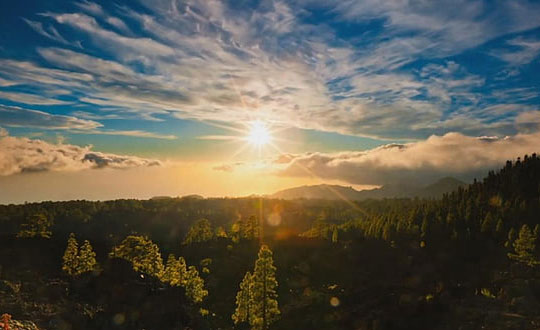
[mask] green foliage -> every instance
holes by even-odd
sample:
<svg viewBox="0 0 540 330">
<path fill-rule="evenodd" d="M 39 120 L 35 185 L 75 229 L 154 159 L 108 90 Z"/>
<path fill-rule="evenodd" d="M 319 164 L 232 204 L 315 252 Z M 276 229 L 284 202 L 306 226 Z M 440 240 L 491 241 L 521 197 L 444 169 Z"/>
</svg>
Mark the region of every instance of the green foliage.
<svg viewBox="0 0 540 330">
<path fill-rule="evenodd" d="M 200 277 L 196 267 L 194 266 L 189 266 L 186 275 L 185 286 L 186 294 L 193 302 L 198 303 L 202 302 L 203 299 L 208 295 L 208 291 L 204 287 L 204 280 Z"/>
<path fill-rule="evenodd" d="M 204 242 L 212 240 L 214 236 L 210 222 L 206 219 L 199 219 L 191 226 L 188 232 L 184 241 L 184 244 L 188 244 Z"/>
<path fill-rule="evenodd" d="M 536 245 L 535 244 L 536 238 L 533 234 L 530 229 L 528 225 L 523 225 L 520 230 L 518 238 L 514 241 L 513 246 L 516 253 L 509 253 L 508 256 L 510 258 L 531 267 L 540 264 L 540 263 L 536 258 L 534 254 Z"/>
<path fill-rule="evenodd" d="M 69 275 L 72 276 L 76 275 L 78 264 L 78 243 L 75 237 L 74 233 L 71 233 L 69 237 L 67 242 L 67 246 L 63 257 L 63 261 L 62 270 Z"/>
<path fill-rule="evenodd" d="M 255 216 L 251 216 L 245 221 L 243 233 L 242 235 L 244 239 L 253 240 L 258 238 L 260 233 L 259 230 L 259 224 L 257 219 Z"/>
<path fill-rule="evenodd" d="M 486 297 L 491 299 L 495 299 L 497 297 L 487 288 L 482 288 L 480 292 L 482 295 Z"/>
<path fill-rule="evenodd" d="M 338 231 L 337 227 L 334 227 L 332 235 L 332 241 L 333 243 L 337 243 L 338 241 Z"/>
<path fill-rule="evenodd" d="M 165 268 L 160 278 L 161 282 L 167 283 L 172 286 L 177 286 L 184 287 L 187 297 L 195 303 L 200 303 L 208 295 L 208 291 L 204 289 L 204 280 L 200 277 L 196 267 L 190 265 L 187 269 L 186 263 L 183 257 L 176 259 L 173 254 L 169 254 Z"/>
<path fill-rule="evenodd" d="M 250 324 L 253 330 L 267 330 L 271 324 L 279 318 L 280 312 L 278 305 L 276 289 L 278 285 L 275 275 L 276 269 L 273 263 L 272 251 L 264 244 L 259 251 L 253 275 L 253 281 L 251 295 L 253 310 L 250 319 Z"/>
<path fill-rule="evenodd" d="M 79 275 L 84 273 L 98 270 L 99 266 L 96 260 L 96 255 L 89 241 L 86 239 L 80 249 L 78 247 L 78 243 L 74 234 L 75 233 L 71 233 L 68 239 L 67 246 L 63 258 L 62 270 L 67 274 L 71 276 Z"/>
<path fill-rule="evenodd" d="M 505 242 L 505 246 L 506 248 L 510 248 L 512 245 L 515 239 L 516 233 L 514 228 L 511 228 L 508 233 L 507 237 L 507 241 Z"/>
<path fill-rule="evenodd" d="M 332 231 L 333 225 L 330 225 L 325 219 L 323 215 L 315 220 L 312 226 L 309 230 L 305 232 L 300 235 L 301 237 L 321 239 L 328 239 Z"/>
<path fill-rule="evenodd" d="M 93 249 L 89 241 L 85 240 L 79 251 L 78 261 L 76 269 L 76 274 L 82 274 L 88 272 L 96 271 L 98 269 L 98 265 L 96 259 L 96 254 Z"/>
<path fill-rule="evenodd" d="M 251 216 L 246 219 L 238 220 L 233 223 L 231 227 L 230 236 L 233 242 L 237 243 L 241 240 L 251 240 L 258 239 L 260 235 L 260 224 L 255 216 Z"/>
<path fill-rule="evenodd" d="M 169 254 L 166 266 L 164 271 L 160 279 L 164 282 L 169 284 L 172 286 L 185 286 L 186 276 L 187 270 L 186 263 L 183 257 L 175 258 L 174 254 Z"/>
<path fill-rule="evenodd" d="M 253 308 L 252 307 L 253 301 L 251 292 L 253 285 L 253 277 L 251 273 L 247 272 L 244 277 L 240 285 L 240 289 L 236 296 L 236 308 L 232 318 L 235 324 L 246 322 L 250 322 Z"/>
<path fill-rule="evenodd" d="M 493 230 L 496 225 L 494 222 L 495 221 L 493 218 L 492 214 L 489 212 L 488 212 L 482 223 L 481 228 L 481 232 L 488 235 L 492 234 Z"/>
<path fill-rule="evenodd" d="M 123 240 L 119 245 L 113 248 L 109 255 L 111 257 L 123 258 L 131 262 L 135 271 L 139 271 L 160 278 L 164 270 L 163 261 L 158 246 L 146 237 L 134 235 L 130 235 Z"/>
<path fill-rule="evenodd" d="M 52 234 L 50 227 L 52 226 L 52 222 L 45 214 L 41 213 L 36 213 L 31 216 L 26 223 L 21 224 L 20 230 L 17 234 L 17 238 L 32 238 L 37 237 L 46 238 L 50 238 Z"/>
<path fill-rule="evenodd" d="M 222 226 L 218 226 L 215 231 L 215 237 L 218 238 L 226 238 L 228 237 L 227 233 L 223 227 Z"/>
</svg>

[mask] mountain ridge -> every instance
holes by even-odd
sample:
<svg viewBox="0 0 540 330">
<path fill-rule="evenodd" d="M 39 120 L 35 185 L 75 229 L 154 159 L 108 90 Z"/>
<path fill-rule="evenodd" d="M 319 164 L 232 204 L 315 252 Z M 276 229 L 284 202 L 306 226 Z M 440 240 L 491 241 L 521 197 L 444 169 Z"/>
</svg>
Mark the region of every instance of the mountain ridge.
<svg viewBox="0 0 540 330">
<path fill-rule="evenodd" d="M 357 190 L 349 186 L 323 184 L 317 185 L 307 185 L 290 188 L 278 191 L 268 197 L 288 200 L 293 199 L 320 199 L 335 200 L 345 198 L 351 200 L 380 199 L 389 198 L 412 198 L 416 197 L 423 198 L 440 198 L 446 193 L 456 190 L 460 187 L 464 187 L 469 184 L 452 177 L 444 177 L 433 183 L 423 186 L 411 184 L 401 184 L 385 185 L 379 188 L 364 190 Z"/>
</svg>

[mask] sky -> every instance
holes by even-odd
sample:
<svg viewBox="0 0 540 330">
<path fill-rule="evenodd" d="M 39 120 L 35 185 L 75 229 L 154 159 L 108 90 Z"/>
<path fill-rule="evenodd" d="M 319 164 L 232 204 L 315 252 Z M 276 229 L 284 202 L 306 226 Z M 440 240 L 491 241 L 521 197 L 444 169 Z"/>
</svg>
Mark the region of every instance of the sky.
<svg viewBox="0 0 540 330">
<path fill-rule="evenodd" d="M 446 1 L 307 0 L 269 1 L 168 0 L 92 1 L 1 1 L 0 6 L 0 204 L 42 200 L 144 198 L 161 195 L 239 196 L 268 193 L 297 185 L 327 183 L 347 185 L 361 189 L 396 183 L 428 184 L 447 175 L 469 181 L 503 165 L 504 161 L 540 151 L 540 2 L 519 0 L 505 1 L 458 0 Z M 256 144 L 250 137 L 259 125 L 269 136 L 270 143 Z"/>
</svg>

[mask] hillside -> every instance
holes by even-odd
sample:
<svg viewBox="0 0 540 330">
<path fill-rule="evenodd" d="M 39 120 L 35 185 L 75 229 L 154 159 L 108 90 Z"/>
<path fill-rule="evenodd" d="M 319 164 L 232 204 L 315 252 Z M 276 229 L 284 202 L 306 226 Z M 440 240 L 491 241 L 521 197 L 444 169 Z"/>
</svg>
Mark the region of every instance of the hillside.
<svg viewBox="0 0 540 330">
<path fill-rule="evenodd" d="M 45 202 L 0 206 L 0 313 L 9 313 L 14 319 L 34 322 L 41 329 L 248 329 L 246 324 L 235 325 L 231 316 L 237 311 L 240 285 L 249 273 L 259 269 L 259 278 L 251 277 L 253 288 L 261 288 L 261 269 L 275 270 L 276 289 L 270 293 L 280 316 L 268 329 L 277 330 L 299 329 L 434 330 L 461 329 L 540 329 L 540 159 L 534 155 L 505 165 L 500 171 L 491 171 L 485 179 L 458 189 L 440 199 L 367 199 L 352 203 L 336 200 L 286 200 L 253 198 L 215 199 L 180 198 L 143 200 Z M 79 244 L 77 263 L 71 265 L 68 251 L 70 240 Z M 454 180 L 446 179 L 434 186 L 423 187 L 433 192 L 453 186 Z M 261 240 L 271 251 L 271 258 L 260 259 Z M 252 295 L 243 295 L 251 303 L 256 302 Z"/>
<path fill-rule="evenodd" d="M 369 190 L 364 190 L 358 191 L 351 187 L 347 187 L 338 185 L 326 185 L 326 184 L 307 186 L 295 187 L 279 191 L 269 196 L 272 198 L 284 199 L 289 200 L 302 198 L 309 199 L 319 199 L 336 200 L 345 198 L 349 200 L 381 199 L 386 198 L 412 198 L 416 197 L 425 198 L 440 198 L 445 194 L 456 190 L 460 187 L 466 187 L 466 183 L 454 178 L 446 177 L 426 186 L 421 187 L 409 184 L 410 185 L 402 184 L 386 185 L 380 188 Z"/>
</svg>

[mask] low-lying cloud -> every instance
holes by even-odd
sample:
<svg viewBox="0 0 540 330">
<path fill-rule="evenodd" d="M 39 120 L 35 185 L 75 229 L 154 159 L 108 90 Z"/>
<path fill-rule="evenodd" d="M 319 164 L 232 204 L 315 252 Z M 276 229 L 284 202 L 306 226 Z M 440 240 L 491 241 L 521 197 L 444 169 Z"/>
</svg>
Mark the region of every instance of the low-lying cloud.
<svg viewBox="0 0 540 330">
<path fill-rule="evenodd" d="M 138 167 L 158 166 L 162 163 L 157 160 L 141 158 L 134 156 L 97 152 L 92 150 L 92 146 L 88 146 L 82 147 L 74 145 L 60 143 L 54 144 L 41 140 L 22 137 L 9 136 L 6 130 L 0 128 L 0 176 L 4 176 L 22 173 L 32 172 L 53 171 L 73 171 L 102 168 L 123 169 Z"/>
<path fill-rule="evenodd" d="M 505 161 L 536 152 L 540 152 L 540 133 L 528 134 L 520 134 L 510 137 L 501 138 L 495 137 L 474 137 L 463 135 L 459 133 L 449 133 L 442 136 L 432 136 L 423 141 L 404 144 L 391 144 L 364 151 L 356 151 L 336 153 L 312 153 L 293 155 L 288 154 L 286 158 L 280 157 L 276 165 L 281 168 L 278 174 L 288 176 L 306 176 L 313 175 L 325 179 L 336 179 L 355 184 L 369 184 L 378 185 L 396 183 L 416 183 L 427 184 L 445 176 L 453 176 L 466 180 L 484 177 L 489 169 L 497 169 L 504 165 Z"/>
</svg>

